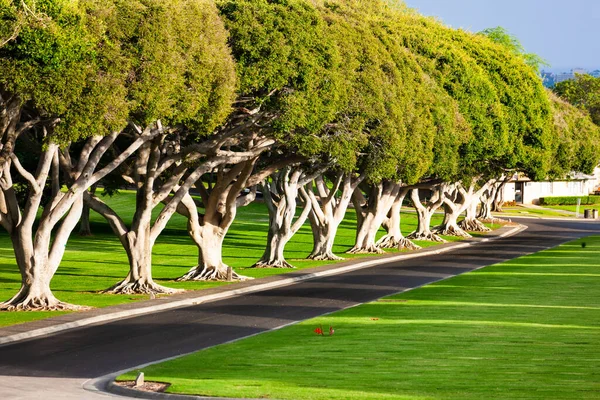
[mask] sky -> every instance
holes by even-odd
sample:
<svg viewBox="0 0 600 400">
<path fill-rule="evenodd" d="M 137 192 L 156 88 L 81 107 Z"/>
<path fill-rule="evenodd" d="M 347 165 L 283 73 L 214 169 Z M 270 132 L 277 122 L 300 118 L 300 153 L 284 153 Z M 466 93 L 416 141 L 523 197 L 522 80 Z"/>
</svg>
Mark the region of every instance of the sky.
<svg viewBox="0 0 600 400">
<path fill-rule="evenodd" d="M 502 26 L 510 33 L 518 38 L 527 52 L 538 54 L 552 66 L 545 69 L 557 72 L 568 71 L 573 68 L 600 69 L 600 0 L 404 0 L 408 6 L 419 10 L 421 14 L 437 17 L 450 26 L 476 32 L 491 27 Z"/>
</svg>

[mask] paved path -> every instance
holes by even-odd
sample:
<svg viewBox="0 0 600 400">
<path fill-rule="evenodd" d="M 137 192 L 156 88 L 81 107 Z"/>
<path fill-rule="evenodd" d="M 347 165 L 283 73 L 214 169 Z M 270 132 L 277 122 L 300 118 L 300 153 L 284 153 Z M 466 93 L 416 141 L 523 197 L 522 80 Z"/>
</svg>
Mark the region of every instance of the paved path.
<svg viewBox="0 0 600 400">
<path fill-rule="evenodd" d="M 251 335 L 365 302 L 499 262 L 552 247 L 575 238 L 600 233 L 598 223 L 580 221 L 522 220 L 530 228 L 517 236 L 479 244 L 440 255 L 430 255 L 359 270 L 335 276 L 323 277 L 289 286 L 198 305 L 73 330 L 47 337 L 0 347 L 0 400 L 30 399 L 102 399 L 111 396 L 84 391 L 81 387 L 87 380 L 162 359 L 172 357 Z"/>
</svg>

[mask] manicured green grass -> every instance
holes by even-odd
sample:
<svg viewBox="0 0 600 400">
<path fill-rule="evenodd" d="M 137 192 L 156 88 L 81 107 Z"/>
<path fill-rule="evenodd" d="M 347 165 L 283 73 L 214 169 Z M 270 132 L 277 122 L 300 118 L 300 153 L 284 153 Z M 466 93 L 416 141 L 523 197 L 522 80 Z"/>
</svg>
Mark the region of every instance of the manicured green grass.
<svg viewBox="0 0 600 400">
<path fill-rule="evenodd" d="M 80 237 L 75 233 L 70 239 L 61 265 L 51 284 L 52 290 L 60 300 L 75 304 L 97 307 L 115 305 L 148 298 L 148 296 L 114 295 L 99 294 L 98 292 L 109 287 L 125 277 L 128 271 L 127 257 L 119 242 L 101 216 L 91 212 L 93 237 Z M 224 261 L 242 275 L 258 278 L 293 271 L 288 269 L 249 269 L 261 256 L 266 242 L 268 226 L 268 216 L 264 204 L 256 203 L 240 209 L 234 223 L 226 237 L 224 249 Z M 156 281 L 169 287 L 191 290 L 197 290 L 227 284 L 212 282 L 174 282 L 176 278 L 184 274 L 188 269 L 197 264 L 197 249 L 187 234 L 185 218 L 175 215 L 155 245 L 153 255 L 153 274 Z M 3 230 L 0 234 L 0 301 L 7 300 L 16 293 L 20 286 L 20 278 L 10 240 Z M 307 223 L 287 246 L 286 258 L 299 269 L 315 267 L 326 263 L 305 260 L 312 247 L 312 237 Z M 346 218 L 341 225 L 335 242 L 334 251 L 340 255 L 353 246 L 356 222 L 354 210 L 349 210 Z M 0 327 L 59 315 L 60 312 L 0 312 Z M 114 197 L 104 199 L 128 221 L 134 214 L 134 195 L 130 192 L 124 192 Z M 415 214 L 409 213 L 403 217 L 403 232 L 408 233 L 415 229 L 416 219 Z M 442 216 L 436 214 L 433 223 L 440 223 Z M 421 246 L 430 246 L 434 243 L 418 242 Z M 343 255 L 349 259 L 361 256 Z"/>
<path fill-rule="evenodd" d="M 368 304 L 233 343 L 219 346 L 144 369 L 146 380 L 173 383 L 167 392 L 214 396 L 293 399 L 600 399 L 600 382 L 598 368 L 600 360 L 600 266 L 600 237 L 590 237 L 549 250 L 503 263 Z M 312 330 L 321 325 L 327 330 L 331 324 L 336 330 L 334 336 L 318 337 Z M 132 379 L 137 372 L 131 372 L 118 379 Z"/>
<path fill-rule="evenodd" d="M 525 216 L 550 217 L 574 217 L 574 215 L 565 212 L 561 209 L 551 210 L 543 208 L 512 207 L 504 207 L 502 213 L 495 213 L 498 217 Z"/>
<path fill-rule="evenodd" d="M 561 210 L 573 212 L 576 212 L 577 206 L 575 205 L 569 205 L 565 206 L 544 206 L 544 207 L 553 209 L 557 210 Z M 600 204 L 597 204 L 593 205 L 580 205 L 579 207 L 579 211 L 580 215 L 583 215 L 585 209 L 593 209 L 600 210 Z"/>
</svg>

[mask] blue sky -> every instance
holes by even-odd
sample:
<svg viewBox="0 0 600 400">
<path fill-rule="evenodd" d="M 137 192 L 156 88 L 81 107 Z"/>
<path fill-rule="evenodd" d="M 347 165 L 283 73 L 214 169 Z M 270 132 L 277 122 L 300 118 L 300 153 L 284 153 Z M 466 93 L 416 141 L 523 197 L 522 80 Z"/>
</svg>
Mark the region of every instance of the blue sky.
<svg viewBox="0 0 600 400">
<path fill-rule="evenodd" d="M 552 70 L 566 70 L 576 67 L 591 69 L 600 69 L 600 0 L 404 0 L 408 6 L 417 9 L 423 14 L 437 17 L 450 26 L 476 32 L 489 27 L 502 26 L 519 39 L 527 51 L 540 55 L 550 63 Z"/>
</svg>

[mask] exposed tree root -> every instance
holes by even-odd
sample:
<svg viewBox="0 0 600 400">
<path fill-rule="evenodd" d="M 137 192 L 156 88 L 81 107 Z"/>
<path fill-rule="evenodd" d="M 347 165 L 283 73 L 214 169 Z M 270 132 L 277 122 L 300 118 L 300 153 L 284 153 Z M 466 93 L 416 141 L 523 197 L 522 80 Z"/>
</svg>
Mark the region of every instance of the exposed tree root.
<svg viewBox="0 0 600 400">
<path fill-rule="evenodd" d="M 459 227 L 466 231 L 473 232 L 487 232 L 491 231 L 491 229 L 486 227 L 483 223 L 476 219 L 464 219 L 459 223 Z"/>
<path fill-rule="evenodd" d="M 446 243 L 446 240 L 445 240 L 436 234 L 432 232 L 425 233 L 413 232 L 408 237 L 408 239 L 415 240 L 419 240 L 432 241 L 442 243 Z"/>
<path fill-rule="evenodd" d="M 502 219 L 500 218 L 493 217 L 489 218 L 480 218 L 479 220 L 485 223 L 489 223 L 502 224 L 512 222 L 509 220 Z"/>
<path fill-rule="evenodd" d="M 383 254 L 386 252 L 383 250 L 375 245 L 371 245 L 367 247 L 356 247 L 356 246 L 346 252 L 349 254 Z"/>
<path fill-rule="evenodd" d="M 439 226 L 433 229 L 433 230 L 436 234 L 450 236 L 460 237 L 467 238 L 471 238 L 472 236 L 464 230 L 459 227 L 460 226 L 454 225 L 451 225 L 447 226 Z"/>
<path fill-rule="evenodd" d="M 228 281 L 227 272 L 229 268 L 225 265 L 221 265 L 220 267 L 210 266 L 197 266 L 192 268 L 184 275 L 178 278 L 177 281 Z M 232 272 L 231 281 L 243 281 L 253 279 L 253 278 L 240 275 L 233 271 Z"/>
<path fill-rule="evenodd" d="M 126 279 L 112 287 L 101 292 L 105 294 L 126 294 L 130 295 L 137 294 L 172 294 L 184 291 L 183 290 L 170 288 L 151 282 L 130 281 L 129 279 Z"/>
<path fill-rule="evenodd" d="M 402 236 L 399 240 L 395 235 L 386 235 L 377 242 L 377 246 L 380 248 L 396 248 L 400 250 L 406 249 L 409 250 L 417 250 L 422 248 L 406 238 Z"/>
<path fill-rule="evenodd" d="M 339 261 L 344 260 L 344 258 L 337 256 L 330 252 L 326 252 L 328 253 L 320 253 L 312 254 L 307 257 L 307 259 L 318 261 Z"/>
<path fill-rule="evenodd" d="M 402 237 L 398 242 L 397 248 L 400 250 L 406 249 L 409 250 L 417 250 L 422 248 L 423 247 L 417 245 L 410 240 L 406 238 Z"/>
<path fill-rule="evenodd" d="M 284 268 L 292 269 L 296 268 L 285 260 L 279 260 L 275 259 L 277 260 L 266 260 L 268 261 L 261 260 L 254 264 L 251 268 Z"/>
<path fill-rule="evenodd" d="M 74 305 L 57 300 L 54 296 L 46 296 L 40 297 L 28 296 L 23 298 L 19 297 L 16 297 L 6 302 L 0 304 L 0 311 L 82 311 L 91 309 L 93 307 Z"/>
</svg>

